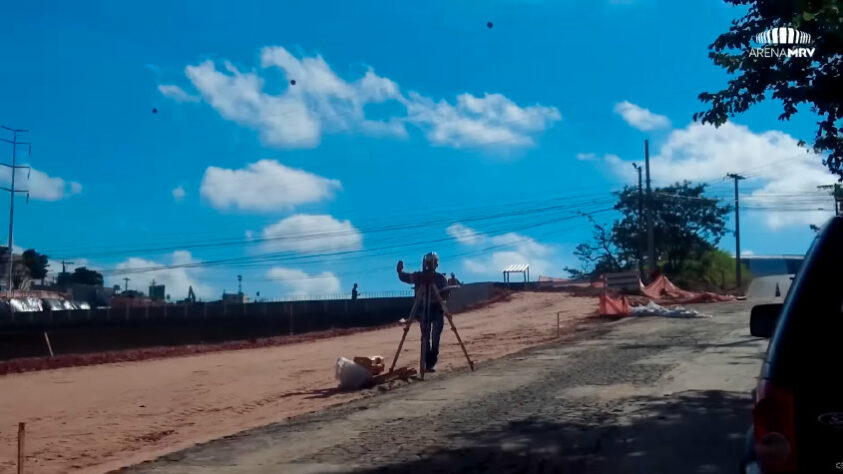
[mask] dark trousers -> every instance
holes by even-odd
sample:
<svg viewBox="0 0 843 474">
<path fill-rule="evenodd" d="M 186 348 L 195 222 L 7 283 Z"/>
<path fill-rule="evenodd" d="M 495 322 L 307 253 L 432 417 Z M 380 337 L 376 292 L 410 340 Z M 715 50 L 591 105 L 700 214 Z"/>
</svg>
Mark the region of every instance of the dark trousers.
<svg viewBox="0 0 843 474">
<path fill-rule="evenodd" d="M 440 340 L 442 331 L 444 327 L 444 314 L 440 311 L 431 310 L 429 321 L 422 321 L 421 325 L 422 327 L 423 335 L 427 335 L 428 342 L 426 350 L 427 354 L 425 364 L 427 369 L 432 369 L 436 364 L 438 360 Z"/>
</svg>

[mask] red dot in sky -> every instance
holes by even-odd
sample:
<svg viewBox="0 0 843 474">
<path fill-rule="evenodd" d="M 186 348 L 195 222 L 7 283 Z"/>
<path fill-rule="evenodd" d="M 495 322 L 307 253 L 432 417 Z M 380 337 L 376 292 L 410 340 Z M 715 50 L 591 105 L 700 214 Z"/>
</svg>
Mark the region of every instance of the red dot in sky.
<svg viewBox="0 0 843 474">
<path fill-rule="evenodd" d="M 492 28 L 493 27 L 493 23 L 491 22 L 487 22 L 487 26 L 488 28 Z"/>
</svg>

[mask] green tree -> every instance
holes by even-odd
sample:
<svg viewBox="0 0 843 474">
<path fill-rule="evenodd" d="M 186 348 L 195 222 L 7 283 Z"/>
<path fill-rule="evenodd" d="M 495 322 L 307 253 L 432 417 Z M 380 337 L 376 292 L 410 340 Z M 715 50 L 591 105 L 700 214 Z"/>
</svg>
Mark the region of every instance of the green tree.
<svg viewBox="0 0 843 474">
<path fill-rule="evenodd" d="M 618 246 L 615 234 L 605 226 L 598 223 L 589 215 L 583 214 L 592 225 L 592 241 L 578 244 L 573 253 L 581 263 L 581 268 L 566 267 L 565 270 L 571 278 L 579 279 L 598 275 L 609 272 L 616 272 L 628 269 L 633 263 L 621 257 L 622 251 Z"/>
<path fill-rule="evenodd" d="M 47 276 L 49 264 L 48 256 L 39 253 L 33 249 L 28 249 L 22 253 L 22 261 L 24 266 L 28 269 L 30 277 L 34 280 L 42 280 Z"/>
<path fill-rule="evenodd" d="M 730 205 L 721 205 L 718 200 L 703 196 L 706 185 L 686 181 L 653 190 L 651 208 L 653 213 L 654 249 L 658 263 L 668 273 L 680 272 L 687 260 L 699 259 L 707 252 L 713 250 L 725 233 L 725 219 L 731 210 Z M 609 231 L 593 222 L 594 228 L 592 241 L 578 245 L 574 253 L 582 264 L 582 269 L 565 268 L 572 277 L 576 277 L 630 269 L 635 267 L 640 248 L 646 259 L 644 247 L 646 229 L 645 222 L 639 214 L 638 188 L 627 186 L 617 194 L 618 200 L 614 207 L 620 214 Z"/>
<path fill-rule="evenodd" d="M 782 102 L 783 110 L 778 119 L 787 120 L 796 113 L 799 106 L 807 106 L 820 118 L 813 142 L 814 152 L 828 154 L 824 162 L 832 172 L 843 178 L 843 135 L 840 130 L 843 122 L 843 77 L 843 0 L 724 0 L 729 3 L 747 8 L 743 17 L 733 21 L 729 31 L 722 34 L 711 44 L 709 56 L 715 64 L 723 68 L 733 76 L 722 91 L 701 93 L 699 99 L 708 104 L 708 109 L 694 115 L 694 119 L 720 126 L 729 118 L 745 111 L 770 96 Z M 813 57 L 778 57 L 750 56 L 751 42 L 754 36 L 770 28 L 791 26 L 811 35 L 815 51 Z"/>
<path fill-rule="evenodd" d="M 734 287 L 736 276 L 735 259 L 731 254 L 719 249 L 713 249 L 695 259 L 687 260 L 679 271 L 671 276 L 672 280 L 681 287 L 692 290 L 708 290 L 715 287 L 724 288 Z M 742 279 L 745 284 L 752 279 L 751 273 L 746 265 L 742 264 Z"/>
<path fill-rule="evenodd" d="M 59 286 L 67 286 L 73 284 L 84 284 L 98 286 L 103 286 L 103 276 L 98 272 L 82 267 L 74 269 L 73 273 L 60 273 L 56 281 Z"/>
<path fill-rule="evenodd" d="M 22 259 L 14 259 L 14 263 L 12 275 L 12 284 L 13 288 L 20 288 L 25 281 L 35 278 L 31 276 L 31 270 Z M 0 266 L 4 267 L 4 271 L 8 271 L 9 254 L 8 247 L 0 247 Z M 0 278 L 4 285 L 8 280 L 8 274 L 4 273 Z"/>
</svg>

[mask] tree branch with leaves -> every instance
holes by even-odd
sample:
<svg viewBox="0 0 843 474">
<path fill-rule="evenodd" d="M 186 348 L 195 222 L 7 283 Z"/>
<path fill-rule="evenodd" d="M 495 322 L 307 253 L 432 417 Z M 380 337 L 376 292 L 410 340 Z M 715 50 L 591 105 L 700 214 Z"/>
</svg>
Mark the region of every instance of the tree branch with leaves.
<svg viewBox="0 0 843 474">
<path fill-rule="evenodd" d="M 694 120 L 719 126 L 732 117 L 771 97 L 782 102 L 782 111 L 778 119 L 787 121 L 804 105 L 819 117 L 812 146 L 814 152 L 825 155 L 823 162 L 831 172 L 843 177 L 843 81 L 843 0 L 724 0 L 730 4 L 749 7 L 745 15 L 733 21 L 729 31 L 722 34 L 711 44 L 709 56 L 713 62 L 734 76 L 721 91 L 700 93 L 699 99 L 709 105 L 707 110 L 694 114 Z M 793 27 L 811 35 L 815 50 L 812 57 L 767 57 L 763 55 L 750 55 L 751 41 L 756 35 L 774 27 Z"/>
</svg>

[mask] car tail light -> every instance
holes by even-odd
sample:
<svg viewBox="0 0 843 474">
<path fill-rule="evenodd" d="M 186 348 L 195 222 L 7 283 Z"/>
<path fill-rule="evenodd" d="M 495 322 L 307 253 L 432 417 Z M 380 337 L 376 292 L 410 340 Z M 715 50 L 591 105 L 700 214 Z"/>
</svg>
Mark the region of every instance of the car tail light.
<svg viewBox="0 0 843 474">
<path fill-rule="evenodd" d="M 794 398 L 791 390 L 773 386 L 768 380 L 762 380 L 759 384 L 756 394 L 756 402 L 753 412 L 756 456 L 766 472 L 775 473 L 795 472 L 797 468 L 796 457 Z"/>
</svg>

